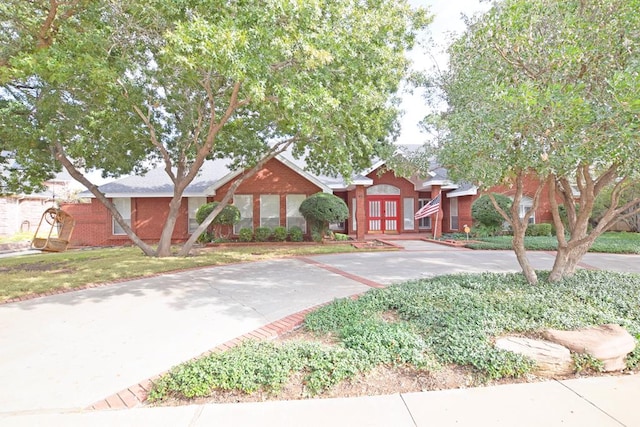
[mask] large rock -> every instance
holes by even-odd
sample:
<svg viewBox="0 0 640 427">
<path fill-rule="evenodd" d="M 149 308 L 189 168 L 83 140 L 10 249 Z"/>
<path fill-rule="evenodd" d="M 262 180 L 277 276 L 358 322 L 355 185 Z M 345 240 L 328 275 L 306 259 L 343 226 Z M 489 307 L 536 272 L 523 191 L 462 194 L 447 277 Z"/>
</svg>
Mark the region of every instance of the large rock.
<svg viewBox="0 0 640 427">
<path fill-rule="evenodd" d="M 571 331 L 564 331 L 551 329 L 544 331 L 544 337 L 548 340 L 564 346 L 576 353 L 585 353 L 603 362 L 604 364 L 604 371 L 619 371 L 625 369 L 625 356 L 635 348 L 636 344 L 635 340 L 625 329 L 618 325 L 614 324 L 606 324 L 600 326 Z"/>
<path fill-rule="evenodd" d="M 567 375 L 574 372 L 574 364 L 569 349 L 563 346 L 546 341 L 526 338 L 513 336 L 507 336 L 496 339 L 495 346 L 498 348 L 520 354 L 528 357 L 536 362 L 536 367 L 535 374 L 546 377 L 554 377 Z"/>
</svg>

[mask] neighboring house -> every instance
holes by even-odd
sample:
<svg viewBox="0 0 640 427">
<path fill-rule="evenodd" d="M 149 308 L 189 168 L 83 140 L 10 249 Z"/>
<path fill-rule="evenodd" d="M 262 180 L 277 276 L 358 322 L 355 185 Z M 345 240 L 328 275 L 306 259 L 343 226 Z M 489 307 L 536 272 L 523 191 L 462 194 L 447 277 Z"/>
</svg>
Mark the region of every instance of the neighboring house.
<svg viewBox="0 0 640 427">
<path fill-rule="evenodd" d="M 332 225 L 332 229 L 363 240 L 365 235 L 433 233 L 435 228 L 436 237 L 446 233 L 462 231 L 465 224 L 472 225 L 471 204 L 477 197 L 477 190 L 473 185 L 452 183 L 447 177 L 445 168 L 433 167 L 429 177 L 408 179 L 396 176 L 381 161 L 349 180 L 316 175 L 305 170 L 303 162 L 281 155 L 266 163 L 262 170 L 245 180 L 234 193 L 233 204 L 240 209 L 242 219 L 233 229 L 232 234 L 236 236 L 242 227 L 300 226 L 308 234 L 308 228 L 298 209 L 305 198 L 318 192 L 331 193 L 343 199 L 349 207 L 350 217 L 342 223 Z M 171 182 L 162 168 L 149 171 L 146 175 L 124 178 L 98 187 L 112 201 L 140 238 L 149 242 L 157 242 L 166 216 L 173 189 Z M 200 206 L 209 201 L 221 201 L 231 185 L 244 171 L 230 171 L 227 160 L 206 161 L 197 178 L 185 190 L 182 204 L 173 235 L 173 242 L 185 242 L 196 227 L 195 213 Z M 90 203 L 64 205 L 63 209 L 75 217 L 76 223 L 72 244 L 78 246 L 99 246 L 129 244 L 129 239 L 104 206 L 94 197 Z M 441 193 L 440 209 L 437 215 L 416 221 L 413 216 L 417 210 Z M 549 222 L 551 218 L 547 203 L 541 203 L 531 222 Z M 498 191 L 509 196 L 509 190 L 505 188 Z M 86 190 L 80 197 L 93 197 Z"/>
<path fill-rule="evenodd" d="M 10 236 L 22 232 L 35 232 L 43 213 L 46 209 L 56 205 L 58 201 L 67 201 L 71 196 L 70 182 L 65 180 L 49 180 L 44 183 L 46 190 L 40 193 L 11 195 L 0 197 L 0 236 Z"/>
</svg>

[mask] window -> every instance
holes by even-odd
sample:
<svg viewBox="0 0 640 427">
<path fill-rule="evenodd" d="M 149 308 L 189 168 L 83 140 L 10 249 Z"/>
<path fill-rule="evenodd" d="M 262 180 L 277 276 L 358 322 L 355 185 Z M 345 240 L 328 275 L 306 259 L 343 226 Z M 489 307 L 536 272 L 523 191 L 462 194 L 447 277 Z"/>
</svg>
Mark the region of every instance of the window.
<svg viewBox="0 0 640 427">
<path fill-rule="evenodd" d="M 341 222 L 334 222 L 329 224 L 329 229 L 332 231 L 344 231 L 345 229 L 345 222 L 343 221 L 339 221 Z"/>
<path fill-rule="evenodd" d="M 131 227 L 131 198 L 113 198 L 112 201 L 116 209 L 120 214 L 128 225 Z M 123 228 L 116 222 L 115 217 L 112 220 L 112 231 L 113 235 L 124 235 L 126 234 Z"/>
<path fill-rule="evenodd" d="M 199 208 L 206 203 L 206 197 L 188 197 L 188 233 L 191 234 L 195 231 L 199 224 L 196 219 L 196 213 Z"/>
<path fill-rule="evenodd" d="M 302 194 L 290 194 L 286 196 L 286 225 L 287 229 L 288 229 L 294 226 L 300 227 L 305 234 L 306 232 L 306 222 L 299 210 L 301 203 L 306 199 L 306 195 Z"/>
<path fill-rule="evenodd" d="M 280 195 L 260 195 L 260 227 L 268 227 L 272 229 L 280 225 Z"/>
<path fill-rule="evenodd" d="M 248 228 L 253 229 L 253 195 L 234 195 L 233 201 L 233 205 L 239 209 L 241 217 L 240 221 L 234 225 L 234 234 L 239 234 L 240 229 L 244 228 Z"/>
<path fill-rule="evenodd" d="M 366 189 L 366 195 L 400 195 L 400 189 L 394 186 L 386 184 L 379 184 L 370 187 Z"/>
<path fill-rule="evenodd" d="M 457 230 L 459 229 L 458 218 L 458 198 L 451 198 L 449 199 L 450 205 L 450 229 L 453 230 Z"/>
<path fill-rule="evenodd" d="M 357 217 L 356 213 L 357 209 L 357 203 L 356 198 L 352 198 L 352 223 L 353 231 L 356 231 L 357 229 Z"/>
<path fill-rule="evenodd" d="M 414 217 L 415 213 L 414 208 L 414 198 L 404 198 L 403 202 L 404 230 L 413 230 L 415 226 L 415 222 Z"/>
<path fill-rule="evenodd" d="M 431 229 L 431 217 L 429 216 L 427 217 L 421 218 L 418 222 L 419 229 Z M 419 199 L 418 202 L 418 210 L 426 205 L 431 199 Z"/>
<path fill-rule="evenodd" d="M 533 200 L 530 198 L 525 196 L 521 199 L 519 207 L 519 216 L 521 219 L 525 217 L 526 213 L 533 207 Z M 535 211 L 534 211 L 528 221 L 529 224 L 535 224 Z"/>
</svg>

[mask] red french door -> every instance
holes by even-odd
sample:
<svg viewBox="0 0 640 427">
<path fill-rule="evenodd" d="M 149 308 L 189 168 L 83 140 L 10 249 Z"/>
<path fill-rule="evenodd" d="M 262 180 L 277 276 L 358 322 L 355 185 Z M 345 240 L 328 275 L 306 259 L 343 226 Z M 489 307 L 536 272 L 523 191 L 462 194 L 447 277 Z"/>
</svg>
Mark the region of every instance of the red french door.
<svg viewBox="0 0 640 427">
<path fill-rule="evenodd" d="M 400 197 L 396 196 L 383 196 L 367 197 L 367 221 L 369 233 L 399 233 L 399 222 L 400 218 L 399 207 Z"/>
</svg>

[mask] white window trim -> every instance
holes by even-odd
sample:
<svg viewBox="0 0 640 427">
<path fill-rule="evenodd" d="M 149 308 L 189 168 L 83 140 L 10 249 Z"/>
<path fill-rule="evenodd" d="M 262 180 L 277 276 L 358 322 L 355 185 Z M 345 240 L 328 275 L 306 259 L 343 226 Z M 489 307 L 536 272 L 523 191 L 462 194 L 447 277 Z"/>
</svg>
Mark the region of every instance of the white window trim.
<svg viewBox="0 0 640 427">
<path fill-rule="evenodd" d="M 187 230 L 188 234 L 192 234 L 199 225 L 196 220 L 196 213 L 199 208 L 203 205 L 207 203 L 206 197 L 187 197 L 188 205 L 188 213 Z M 192 222 L 195 225 L 192 229 Z"/>
<path fill-rule="evenodd" d="M 131 228 L 131 198 L 113 198 L 112 201 L 113 205 L 127 223 Z M 122 232 L 117 232 L 116 227 L 120 228 L 120 226 L 112 215 L 112 235 L 119 236 L 126 235 L 126 233 L 123 229 Z M 120 202 L 124 204 L 124 206 L 117 206 Z"/>
<path fill-rule="evenodd" d="M 418 229 L 421 230 L 430 230 L 432 229 L 432 225 L 431 216 L 427 216 L 418 220 Z M 419 198 L 418 201 L 418 209 L 422 208 L 423 207 L 433 199 L 430 198 Z M 425 222 L 429 224 L 425 226 L 420 225 L 420 224 Z"/>
<path fill-rule="evenodd" d="M 268 227 L 274 228 L 280 225 L 280 194 L 260 194 L 260 226 L 263 227 L 267 226 Z M 263 196 L 266 202 L 266 197 L 277 200 L 277 204 L 275 206 L 277 207 L 276 216 L 263 216 Z M 278 224 L 274 226 L 270 225 L 265 225 L 264 220 L 272 220 L 277 218 Z M 264 212 L 268 214 L 270 212 Z"/>
<path fill-rule="evenodd" d="M 306 233 L 307 225 L 306 221 L 303 216 L 299 211 L 299 207 L 306 197 L 306 194 L 287 194 L 285 198 L 286 208 L 286 216 L 285 221 L 287 230 L 291 228 L 290 219 L 302 219 L 302 228 L 303 233 Z M 295 207 L 290 205 L 293 201 L 294 195 L 297 199 L 301 199 L 299 203 Z"/>
<path fill-rule="evenodd" d="M 254 203 L 252 194 L 238 194 L 234 195 L 234 199 L 233 204 L 240 210 L 241 216 L 241 220 L 236 224 L 234 224 L 233 231 L 234 234 L 239 234 L 240 229 L 245 227 L 242 226 L 242 220 L 250 220 L 250 227 L 253 231 L 253 205 Z M 249 202 L 248 204 L 249 212 L 243 212 L 243 205 L 239 201 L 240 198 L 244 198 L 246 197 Z M 247 213 L 251 216 L 243 216 Z"/>
<path fill-rule="evenodd" d="M 456 198 L 450 198 L 449 201 L 449 225 L 451 230 L 458 230 L 460 229 L 459 218 L 459 214 L 458 199 Z M 456 218 L 457 225 L 454 229 L 453 224 L 453 218 Z M 454 210 L 454 205 L 455 207 L 455 213 Z"/>
</svg>

